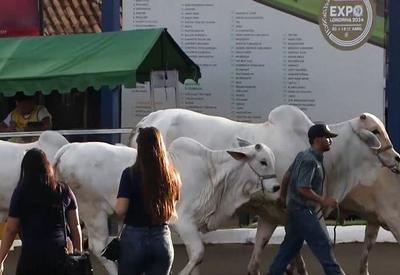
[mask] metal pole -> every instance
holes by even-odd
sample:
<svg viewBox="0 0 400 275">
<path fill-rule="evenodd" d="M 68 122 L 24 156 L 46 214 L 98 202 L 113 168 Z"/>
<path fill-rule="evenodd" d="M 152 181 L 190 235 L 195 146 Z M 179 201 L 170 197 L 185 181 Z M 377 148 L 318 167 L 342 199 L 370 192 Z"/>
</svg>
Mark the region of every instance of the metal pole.
<svg viewBox="0 0 400 275">
<path fill-rule="evenodd" d="M 101 91 L 101 128 L 120 128 L 120 114 L 121 106 L 120 102 L 121 88 L 119 87 L 102 87 L 100 93 Z M 120 0 L 102 0 L 102 31 L 105 32 L 116 31 L 120 31 Z M 120 138 L 119 135 L 114 135 L 109 137 L 104 137 L 104 141 L 114 144 L 120 142 Z"/>
<path fill-rule="evenodd" d="M 38 0 L 38 9 L 39 19 L 40 35 L 43 36 L 44 32 L 44 18 L 43 20 L 44 16 L 43 5 L 43 0 Z"/>
<path fill-rule="evenodd" d="M 400 150 L 400 111 L 399 107 L 400 99 L 400 53 L 399 49 L 400 43 L 400 0 L 389 0 L 389 5 L 388 9 L 389 13 L 389 39 L 387 52 L 388 56 L 388 71 L 386 87 L 386 94 L 388 107 L 387 108 L 387 126 L 390 137 L 396 150 Z"/>
</svg>

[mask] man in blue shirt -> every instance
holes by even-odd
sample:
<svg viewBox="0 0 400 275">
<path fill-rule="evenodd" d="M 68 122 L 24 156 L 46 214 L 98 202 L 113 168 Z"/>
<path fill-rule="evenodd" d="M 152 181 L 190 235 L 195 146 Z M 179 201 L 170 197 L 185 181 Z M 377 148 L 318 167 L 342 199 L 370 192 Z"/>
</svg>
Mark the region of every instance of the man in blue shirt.
<svg viewBox="0 0 400 275">
<path fill-rule="evenodd" d="M 283 275 L 288 265 L 295 255 L 297 255 L 302 247 L 304 241 L 306 241 L 314 255 L 315 255 L 323 267 L 325 274 L 330 275 L 345 274 L 337 263 L 333 254 L 330 240 L 325 229 L 321 224 L 317 216 L 316 209 L 319 204 L 322 208 L 331 207 L 337 207 L 338 203 L 336 199 L 327 196 L 323 196 L 323 182 L 325 178 L 325 172 L 323 164 L 323 153 L 330 150 L 332 139 L 338 135 L 331 132 L 327 125 L 323 124 L 315 124 L 308 130 L 308 136 L 311 147 L 308 149 L 297 154 L 296 158 L 284 176 L 282 183 L 280 202 L 285 203 L 287 192 L 288 194 L 287 212 L 288 220 L 285 238 L 269 270 L 269 275 Z"/>
</svg>

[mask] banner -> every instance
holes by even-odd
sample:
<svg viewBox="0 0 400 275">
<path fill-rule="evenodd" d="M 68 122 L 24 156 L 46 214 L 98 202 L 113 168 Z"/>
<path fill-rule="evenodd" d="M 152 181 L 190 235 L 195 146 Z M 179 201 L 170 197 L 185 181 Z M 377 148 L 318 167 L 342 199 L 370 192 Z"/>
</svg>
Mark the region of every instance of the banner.
<svg viewBox="0 0 400 275">
<path fill-rule="evenodd" d="M 0 37 L 26 36 L 41 35 L 39 4 L 38 0 L 0 0 Z"/>
</svg>

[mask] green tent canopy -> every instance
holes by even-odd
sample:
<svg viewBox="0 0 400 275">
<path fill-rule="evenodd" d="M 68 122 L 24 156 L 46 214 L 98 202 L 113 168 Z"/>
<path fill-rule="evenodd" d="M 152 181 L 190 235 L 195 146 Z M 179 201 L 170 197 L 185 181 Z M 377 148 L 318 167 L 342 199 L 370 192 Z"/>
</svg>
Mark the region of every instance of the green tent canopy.
<svg viewBox="0 0 400 275">
<path fill-rule="evenodd" d="M 129 88 L 134 88 L 137 82 L 149 81 L 151 70 L 177 70 L 179 74 L 179 79 L 182 83 L 187 79 L 198 80 L 201 76 L 199 67 L 185 54 L 165 29 L 139 30 L 115 32 L 34 37 L 10 38 L 0 38 L 0 92 L 5 96 L 12 96 L 18 91 L 22 91 L 26 94 L 32 95 L 37 91 L 47 94 L 56 89 L 61 93 L 68 93 L 73 87 L 83 91 L 92 86 L 97 89 L 103 86 L 114 87 L 118 85 L 124 85 Z"/>
</svg>

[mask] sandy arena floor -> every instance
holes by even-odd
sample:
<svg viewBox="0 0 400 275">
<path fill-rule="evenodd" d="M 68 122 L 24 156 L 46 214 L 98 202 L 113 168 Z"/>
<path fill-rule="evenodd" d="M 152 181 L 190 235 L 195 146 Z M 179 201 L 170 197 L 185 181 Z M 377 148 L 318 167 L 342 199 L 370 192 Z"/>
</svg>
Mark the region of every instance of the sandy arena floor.
<svg viewBox="0 0 400 275">
<path fill-rule="evenodd" d="M 251 254 L 252 245 L 238 244 L 225 244 L 223 245 L 209 245 L 206 247 L 205 258 L 201 266 L 201 274 L 208 275 L 246 275 L 246 267 Z M 398 244 L 386 243 L 377 243 L 372 252 L 370 258 L 370 271 L 371 275 L 396 275 L 400 274 L 400 263 L 399 259 L 400 253 L 400 247 Z M 338 260 L 348 275 L 357 275 L 358 265 L 361 248 L 361 243 L 350 243 L 346 244 L 338 244 L 335 249 L 335 252 Z M 179 270 L 183 267 L 187 260 L 185 249 L 183 245 L 175 245 L 175 260 L 173 268 L 173 274 L 177 274 Z M 303 248 L 305 259 L 308 265 L 308 269 L 311 275 L 322 275 L 323 273 L 318 263 L 312 255 L 307 247 Z M 6 262 L 6 266 L 4 275 L 14 275 L 16 263 L 20 251 L 17 247 L 15 251 L 11 252 Z M 276 252 L 278 245 L 271 245 L 263 252 L 262 263 L 262 274 L 264 274 L 272 259 Z M 93 260 L 96 275 L 106 275 L 105 271 L 96 260 Z"/>
</svg>

